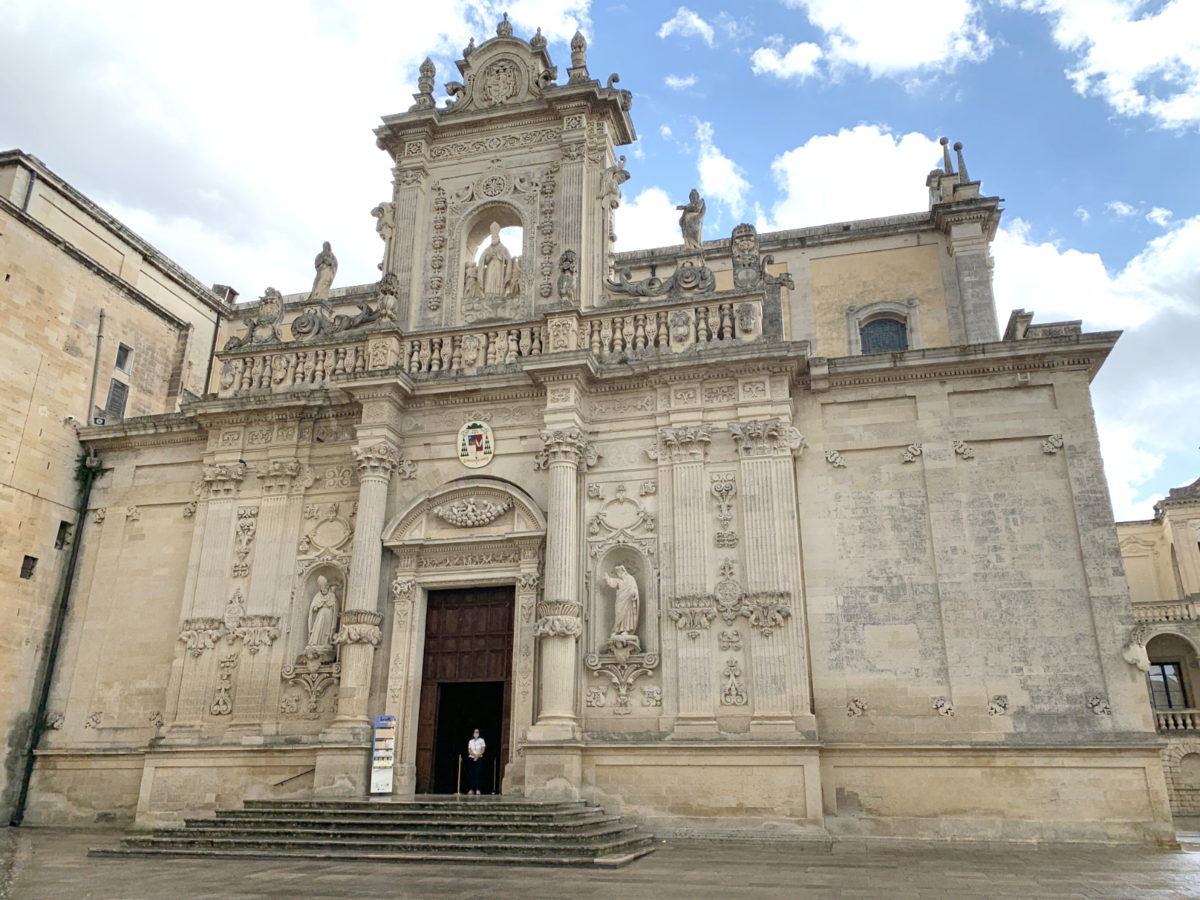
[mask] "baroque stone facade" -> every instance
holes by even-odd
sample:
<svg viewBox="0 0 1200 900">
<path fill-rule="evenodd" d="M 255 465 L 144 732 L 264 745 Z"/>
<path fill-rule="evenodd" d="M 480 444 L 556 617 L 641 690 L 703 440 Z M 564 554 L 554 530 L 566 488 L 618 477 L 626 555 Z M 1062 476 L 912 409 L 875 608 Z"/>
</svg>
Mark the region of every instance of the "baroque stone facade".
<svg viewBox="0 0 1200 900">
<path fill-rule="evenodd" d="M 394 163 L 391 197 L 371 211 L 385 245 L 379 284 L 330 288 L 336 265 L 322 252 L 311 294 L 267 293 L 224 327 L 209 392 L 177 414 L 82 431 L 105 465 L 90 505 L 103 516 L 84 541 L 79 604 L 49 706 L 63 716 L 39 755 L 31 808 L 42 821 L 87 820 L 96 808 L 149 825 L 252 796 L 360 796 L 367 791 L 371 717 L 396 716 L 395 791 L 427 790 L 436 690 L 455 680 L 431 662 L 446 621 L 431 599 L 442 591 L 509 586 L 509 619 L 485 630 L 504 636 L 503 790 L 533 797 L 587 797 L 667 832 L 1001 839 L 1171 840 L 1167 793 L 1141 674 L 1121 657 L 1132 624 L 1087 388 L 1118 335 L 1082 333 L 1076 322 L 1037 326 L 1019 312 L 1001 340 L 994 311 L 988 250 L 1001 210 L 950 158 L 928 176 L 930 208 L 907 215 L 760 235 L 749 225 L 703 240 L 703 197 L 682 204 L 681 246 L 614 255 L 610 219 L 630 171 L 615 149 L 634 141 L 629 93 L 590 78 L 582 35 L 563 81 L 539 39 L 526 43 L 504 22 L 495 37 L 469 48 L 446 102 L 433 99 L 434 65 L 426 63 L 412 109 L 385 118 L 375 135 Z M 157 526 L 152 568 L 129 568 L 133 534 Z M 128 684 L 157 686 L 129 700 Z"/>
</svg>

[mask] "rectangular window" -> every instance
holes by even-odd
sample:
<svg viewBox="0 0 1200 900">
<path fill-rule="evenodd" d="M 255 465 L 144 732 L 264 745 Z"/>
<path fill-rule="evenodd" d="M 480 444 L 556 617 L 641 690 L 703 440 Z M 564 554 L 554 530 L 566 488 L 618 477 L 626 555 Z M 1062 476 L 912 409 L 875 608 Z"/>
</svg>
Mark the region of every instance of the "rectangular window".
<svg viewBox="0 0 1200 900">
<path fill-rule="evenodd" d="M 124 415 L 128 394 L 128 385 L 114 379 L 110 383 L 110 387 L 105 408 L 106 417 L 110 420 L 120 420 Z"/>
<path fill-rule="evenodd" d="M 64 521 L 60 521 L 55 542 L 55 549 L 63 549 L 68 543 L 70 536 L 71 523 Z"/>
<path fill-rule="evenodd" d="M 34 573 L 38 559 L 31 556 L 24 556 L 23 562 L 21 567 L 20 578 L 25 579 L 31 579 Z"/>
<path fill-rule="evenodd" d="M 122 343 L 118 347 L 115 364 L 118 369 L 124 372 L 129 372 L 132 353 L 132 348 Z"/>
<path fill-rule="evenodd" d="M 1152 663 L 1148 675 L 1155 709 L 1177 709 L 1188 708 L 1187 700 L 1181 676 L 1181 665 L 1177 662 Z"/>
</svg>

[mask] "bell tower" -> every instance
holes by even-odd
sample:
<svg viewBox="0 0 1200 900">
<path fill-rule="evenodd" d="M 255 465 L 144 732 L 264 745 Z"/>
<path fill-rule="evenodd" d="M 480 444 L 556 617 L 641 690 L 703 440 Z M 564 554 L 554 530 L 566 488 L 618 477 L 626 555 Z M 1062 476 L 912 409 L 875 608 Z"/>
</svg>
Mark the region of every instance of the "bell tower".
<svg viewBox="0 0 1200 900">
<path fill-rule="evenodd" d="M 446 83 L 447 99 L 439 106 L 432 95 L 436 71 L 430 59 L 422 63 L 415 103 L 407 112 L 385 117 L 376 131 L 377 144 L 393 158 L 393 198 L 374 210 L 386 242 L 382 270 L 397 282 L 397 318 L 406 331 L 536 319 L 552 309 L 593 306 L 610 248 L 611 216 L 619 201 L 619 185 L 628 177 L 614 150 L 637 139 L 629 116 L 632 94 L 616 88 L 615 73 L 604 85 L 590 77 L 586 63 L 586 40 L 576 32 L 566 82 L 560 84 L 540 30 L 528 41 L 514 37 L 506 15 L 494 37 L 475 47 L 473 38 L 456 64 L 462 80 Z"/>
</svg>

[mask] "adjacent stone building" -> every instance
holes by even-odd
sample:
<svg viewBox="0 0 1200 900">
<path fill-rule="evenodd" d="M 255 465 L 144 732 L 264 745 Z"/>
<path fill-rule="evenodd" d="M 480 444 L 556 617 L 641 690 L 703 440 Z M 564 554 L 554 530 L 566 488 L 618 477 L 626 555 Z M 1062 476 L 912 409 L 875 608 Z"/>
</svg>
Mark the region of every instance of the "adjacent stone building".
<svg viewBox="0 0 1200 900">
<path fill-rule="evenodd" d="M 1200 816 L 1200 702 L 1196 701 L 1200 690 L 1200 479 L 1188 486 L 1170 490 L 1167 497 L 1156 504 L 1154 519 L 1117 523 L 1122 558 L 1131 594 L 1136 625 L 1130 634 L 1126 653 L 1147 675 L 1147 686 L 1157 729 L 1169 742 L 1162 753 L 1172 808 L 1177 816 Z"/>
<path fill-rule="evenodd" d="M 38 754 L 29 816 L 43 822 L 90 822 L 100 815 L 151 826 L 250 797 L 359 796 L 367 792 L 372 717 L 397 718 L 394 792 L 454 791 L 457 758 L 473 725 L 488 738 L 489 786 L 534 797 L 586 797 L 668 833 L 1161 841 L 1173 839 L 1159 748 L 1140 670 L 1122 656 L 1132 623 L 1088 387 L 1118 336 L 1015 313 L 1002 338 L 995 317 L 988 250 L 1001 209 L 968 175 L 959 144 L 928 177 L 928 210 L 763 235 L 747 224 L 706 240 L 702 196 L 681 203 L 681 245 L 614 255 L 611 219 L 629 172 L 617 149 L 634 140 L 630 93 L 590 78 L 582 35 L 561 78 L 540 35 L 522 41 L 502 22 L 495 37 L 466 49 L 445 103 L 433 99 L 434 65 L 424 63 L 413 107 L 383 120 L 376 139 L 394 161 L 392 193 L 373 212 L 383 244 L 380 283 L 334 289 L 336 260 L 328 244 L 317 259 L 313 291 L 286 297 L 272 289 L 223 330 L 210 391 L 170 412 L 80 432 L 101 460 L 63 655 L 49 706 L 60 722 Z"/>
<path fill-rule="evenodd" d="M 0 810 L 10 816 L 23 775 L 55 608 L 65 586 L 71 547 L 77 532 L 79 443 L 76 432 L 94 418 L 107 422 L 175 411 L 182 397 L 204 393 L 219 322 L 230 311 L 226 295 L 217 296 L 76 191 L 32 156 L 11 150 L 0 154 L 0 403 L 4 425 L 0 438 L 0 606 L 5 626 L 0 635 L 0 721 L 5 743 L 5 763 L 0 778 Z"/>
</svg>

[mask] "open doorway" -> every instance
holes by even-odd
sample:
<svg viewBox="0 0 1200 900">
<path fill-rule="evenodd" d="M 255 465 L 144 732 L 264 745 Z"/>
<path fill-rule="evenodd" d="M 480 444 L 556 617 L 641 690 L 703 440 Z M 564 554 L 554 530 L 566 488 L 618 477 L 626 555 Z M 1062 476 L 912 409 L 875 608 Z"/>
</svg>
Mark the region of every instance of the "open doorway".
<svg viewBox="0 0 1200 900">
<path fill-rule="evenodd" d="M 498 793 L 501 776 L 500 761 L 504 753 L 502 726 L 504 698 L 504 682 L 453 682 L 439 684 L 436 733 L 434 740 L 433 793 L 465 793 L 468 788 L 467 744 L 477 727 L 486 744 L 482 770 L 481 790 L 485 794 Z M 456 785 L 460 770 L 459 764 L 460 756 L 462 785 Z"/>
</svg>

